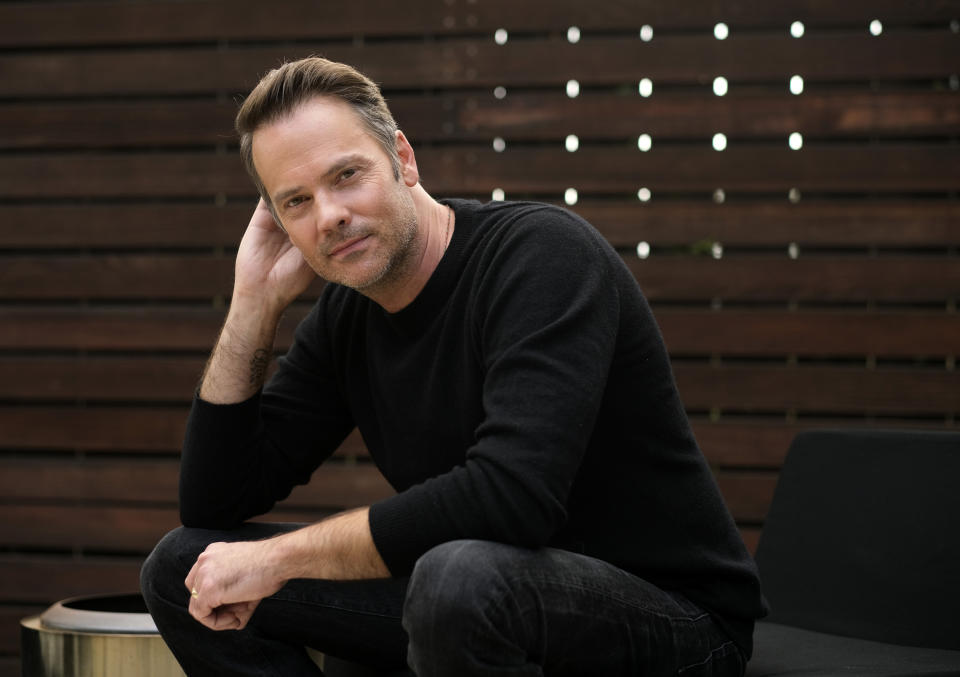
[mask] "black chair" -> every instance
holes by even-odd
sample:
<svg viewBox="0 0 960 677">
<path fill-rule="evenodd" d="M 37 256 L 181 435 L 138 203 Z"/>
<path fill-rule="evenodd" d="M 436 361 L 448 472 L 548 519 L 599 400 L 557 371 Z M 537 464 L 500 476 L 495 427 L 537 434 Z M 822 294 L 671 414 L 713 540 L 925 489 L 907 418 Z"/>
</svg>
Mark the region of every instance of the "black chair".
<svg viewBox="0 0 960 677">
<path fill-rule="evenodd" d="M 747 677 L 803 677 L 845 675 L 960 675 L 960 433 L 920 431 L 818 431 L 798 434 L 788 453 L 756 553 L 764 591 L 771 606 L 771 615 L 756 627 L 754 657 L 747 669 Z"/>
</svg>

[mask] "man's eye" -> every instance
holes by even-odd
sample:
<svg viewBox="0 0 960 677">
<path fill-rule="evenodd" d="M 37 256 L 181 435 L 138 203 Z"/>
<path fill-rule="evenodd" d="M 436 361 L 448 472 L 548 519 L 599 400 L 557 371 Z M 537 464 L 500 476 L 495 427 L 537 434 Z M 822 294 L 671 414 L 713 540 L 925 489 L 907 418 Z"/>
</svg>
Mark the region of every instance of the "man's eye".
<svg viewBox="0 0 960 677">
<path fill-rule="evenodd" d="M 356 169 L 347 169 L 342 172 L 340 176 L 341 180 L 349 179 L 356 174 Z"/>
<path fill-rule="evenodd" d="M 286 204 L 287 208 L 292 208 L 297 206 L 303 202 L 305 198 L 299 197 L 294 197 L 289 200 Z"/>
</svg>

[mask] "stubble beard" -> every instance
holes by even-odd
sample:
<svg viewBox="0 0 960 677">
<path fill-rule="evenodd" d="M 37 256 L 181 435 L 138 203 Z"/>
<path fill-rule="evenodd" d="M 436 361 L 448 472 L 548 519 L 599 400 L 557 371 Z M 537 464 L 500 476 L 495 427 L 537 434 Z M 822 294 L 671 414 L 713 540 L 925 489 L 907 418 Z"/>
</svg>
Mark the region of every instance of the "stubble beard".
<svg viewBox="0 0 960 677">
<path fill-rule="evenodd" d="M 362 275 L 352 276 L 347 270 L 344 274 L 328 280 L 355 290 L 367 296 L 375 295 L 379 290 L 387 289 L 405 276 L 416 266 L 418 234 L 419 230 L 417 214 L 412 202 L 408 203 L 402 200 L 395 210 L 391 210 L 390 222 L 384 223 L 382 231 L 370 233 L 384 246 L 383 257 L 379 262 L 379 267 Z"/>
</svg>

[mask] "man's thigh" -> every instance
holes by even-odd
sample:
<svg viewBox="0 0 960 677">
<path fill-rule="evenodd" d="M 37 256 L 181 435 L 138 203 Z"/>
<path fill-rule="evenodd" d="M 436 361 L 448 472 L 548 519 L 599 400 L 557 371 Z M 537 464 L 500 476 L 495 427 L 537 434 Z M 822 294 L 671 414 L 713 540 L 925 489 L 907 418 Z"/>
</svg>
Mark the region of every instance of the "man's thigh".
<svg viewBox="0 0 960 677">
<path fill-rule="evenodd" d="M 534 550 L 481 541 L 455 541 L 431 550 L 417 563 L 408 594 L 405 623 L 410 634 L 414 668 L 432 676 L 431 665 L 446 665 L 434 674 L 458 672 L 462 674 L 563 675 L 675 675 L 689 668 L 696 675 L 739 674 L 743 667 L 739 651 L 706 613 L 681 595 L 667 591 L 603 561 L 573 553 L 546 548 Z M 698 672 L 694 665 L 706 668 Z"/>
</svg>

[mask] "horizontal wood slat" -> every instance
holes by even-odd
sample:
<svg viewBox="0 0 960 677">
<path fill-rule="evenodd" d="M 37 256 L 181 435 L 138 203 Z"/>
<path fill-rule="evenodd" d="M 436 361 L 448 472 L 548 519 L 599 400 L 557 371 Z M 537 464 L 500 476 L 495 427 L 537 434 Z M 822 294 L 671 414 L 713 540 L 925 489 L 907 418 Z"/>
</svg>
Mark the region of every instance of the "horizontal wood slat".
<svg viewBox="0 0 960 677">
<path fill-rule="evenodd" d="M 960 372 L 930 369 L 882 368 L 871 369 L 855 367 L 808 365 L 789 366 L 769 365 L 754 366 L 728 365 L 717 366 L 679 362 L 673 366 L 685 405 L 693 409 L 726 408 L 737 410 L 775 411 L 797 409 L 813 412 L 858 412 L 921 414 L 939 414 L 960 411 Z M 195 358 L 94 358 L 78 359 L 33 357 L 20 359 L 0 358 L 0 398 L 28 401 L 97 401 L 189 402 L 203 365 L 203 360 Z"/>
<path fill-rule="evenodd" d="M 0 427 L 4 432 L 0 442 L 0 449 L 16 451 L 33 450 L 117 452 L 158 452 L 179 453 L 183 439 L 189 409 L 187 405 L 165 408 L 125 406 L 70 407 L 66 406 L 24 406 L 0 407 Z M 366 449 L 359 433 L 355 432 L 348 436 L 337 452 L 337 457 L 356 458 L 367 455 Z"/>
<path fill-rule="evenodd" d="M 92 552 L 108 552 L 148 554 L 167 531 L 180 526 L 177 508 L 132 507 L 128 506 L 114 507 L 25 505 L 0 504 L 0 541 L 11 548 L 51 548 L 81 550 Z M 278 509 L 254 521 L 267 521 L 312 522 L 327 516 L 330 511 L 308 510 L 282 510 Z"/>
<path fill-rule="evenodd" d="M 72 506 L 54 506 L 23 504 L 0 504 L 0 542 L 11 548 L 55 548 L 59 549 L 148 553 L 166 532 L 180 525 L 176 507 L 163 508 L 118 506 L 109 507 Z"/>
<path fill-rule="evenodd" d="M 672 355 L 812 356 L 863 356 L 892 357 L 947 356 L 960 354 L 960 313 L 897 311 L 736 310 L 687 310 L 657 306 L 654 311 Z M 195 351 L 206 354 L 211 349 L 225 313 L 216 308 L 154 308 L 13 307 L 0 309 L 0 349 L 125 351 L 174 350 Z M 309 312 L 308 304 L 297 304 L 284 315 L 274 347 L 284 351 L 290 344 L 295 326 Z"/>
<path fill-rule="evenodd" d="M 14 600 L 22 604 L 49 604 L 70 597 L 98 594 L 117 594 L 139 590 L 139 572 L 144 557 L 99 557 L 93 556 L 71 557 L 36 555 L 2 554 L 0 558 L 0 599 Z"/>
<path fill-rule="evenodd" d="M 390 110 L 415 146 L 422 142 L 464 140 L 488 142 L 498 135 L 509 142 L 531 140 L 561 140 L 571 133 L 579 134 L 581 141 L 635 139 L 640 133 L 650 134 L 655 141 L 709 137 L 719 130 L 736 139 L 782 139 L 799 130 L 809 138 L 828 138 L 936 136 L 955 133 L 960 125 L 960 94 L 947 91 L 809 91 L 800 98 L 788 94 L 785 83 L 778 94 L 740 90 L 734 82 L 729 96 L 715 97 L 705 84 L 702 94 L 664 93 L 651 100 L 635 96 L 585 92 L 572 99 L 561 93 L 514 93 L 499 101 L 489 92 L 435 96 L 390 95 Z M 238 105 L 234 102 L 174 99 L 163 101 L 16 103 L 0 105 L 0 149 L 28 149 L 70 147 L 198 146 L 237 143 L 232 124 Z"/>
<path fill-rule="evenodd" d="M 849 201 L 804 200 L 792 205 L 783 194 L 781 201 L 718 204 L 689 201 L 653 201 L 644 205 L 637 200 L 612 202 L 582 201 L 572 208 L 598 228 L 615 246 L 632 248 L 641 240 L 656 246 L 688 245 L 710 240 L 729 245 L 785 246 L 790 243 L 805 246 L 894 247 L 960 245 L 960 204 L 953 202 L 910 202 L 889 200 Z M 0 248 L 64 249 L 129 248 L 190 248 L 237 247 L 251 212 L 253 201 L 217 206 L 211 201 L 205 204 L 172 204 L 0 205 Z"/>
<path fill-rule="evenodd" d="M 960 295 L 960 267 L 954 257 L 915 257 L 895 256 L 872 258 L 809 256 L 797 260 L 742 256 L 731 256 L 718 260 L 687 259 L 664 256 L 643 260 L 627 257 L 627 262 L 637 278 L 646 296 L 654 301 L 715 299 L 762 301 L 854 301 L 877 300 L 910 302 L 953 299 Z M 903 280 L 910 280 L 910 285 L 904 285 Z"/>
<path fill-rule="evenodd" d="M 288 0 L 266 4 L 255 0 L 197 0 L 189 2 L 139 3 L 111 2 L 79 2 L 11 3 L 0 8 L 0 42 L 10 47 L 200 41 L 282 39 L 390 35 L 453 34 L 495 30 L 503 26 L 512 30 L 564 30 L 572 24 L 587 30 L 635 30 L 648 23 L 659 29 L 711 28 L 716 21 L 725 21 L 735 28 L 784 27 L 798 18 L 811 26 L 860 25 L 875 17 L 891 24 L 948 23 L 959 11 L 954 1 L 921 0 L 908 3 L 894 0 L 837 3 L 814 0 L 793 1 L 787 6 L 755 0 L 724 4 L 699 0 L 680 4 L 618 0 L 590 6 L 578 0 L 557 0 L 549 5 L 518 3 L 507 0 L 486 0 L 482 3 L 446 3 L 400 4 L 387 0 L 357 0 L 332 12 L 319 10 L 315 2 Z"/>
<path fill-rule="evenodd" d="M 719 299 L 761 301 L 943 301 L 960 297 L 960 269 L 955 258 L 941 255 L 925 257 L 887 256 L 869 258 L 849 256 L 808 256 L 790 261 L 785 252 L 781 257 L 727 256 L 717 261 L 706 257 L 655 256 L 644 260 L 626 254 L 625 259 L 649 300 L 656 301 L 687 301 Z M 204 299 L 219 295 L 229 298 L 232 288 L 233 261 L 227 258 L 164 255 L 158 256 L 46 257 L 25 255 L 12 258 L 0 257 L 0 298 L 25 300 L 54 299 Z M 324 284 L 318 277 L 303 298 L 315 298 Z M 903 279 L 911 279 L 911 285 L 903 285 Z"/>
<path fill-rule="evenodd" d="M 734 515 L 737 521 L 750 522 L 762 522 L 770 506 L 778 477 L 778 473 L 768 472 L 731 472 L 727 471 L 718 473 L 717 478 L 718 485 L 729 511 Z"/>
<path fill-rule="evenodd" d="M 148 359 L 124 358 L 5 358 L 0 358 L 0 399 L 67 401 L 81 400 L 104 401 L 136 400 L 154 402 L 190 403 L 205 361 L 201 358 L 183 358 L 155 357 Z"/>
<path fill-rule="evenodd" d="M 950 356 L 960 354 L 960 314 L 909 312 L 799 311 L 776 311 L 726 310 L 713 312 L 654 309 L 671 354 L 706 354 L 740 356 L 771 356 L 790 355 L 824 357 L 849 356 L 911 357 L 928 356 Z"/>
<path fill-rule="evenodd" d="M 953 202 L 910 202 L 873 199 L 861 201 L 829 201 L 805 200 L 793 205 L 784 199 L 779 202 L 700 204 L 695 202 L 603 203 L 584 201 L 572 208 L 592 223 L 616 246 L 633 246 L 641 240 L 655 246 L 685 245 L 706 241 L 732 245 L 783 246 L 793 242 L 802 248 L 807 246 L 894 247 L 949 245 L 960 244 L 960 204 Z"/>
<path fill-rule="evenodd" d="M 585 85 L 615 86 L 649 77 L 659 82 L 704 84 L 720 74 L 734 81 L 752 82 L 785 81 L 798 72 L 811 81 L 890 80 L 944 78 L 955 72 L 960 45 L 950 31 L 896 31 L 875 38 L 864 31 L 812 35 L 796 41 L 784 30 L 781 35 L 735 34 L 721 42 L 708 34 L 667 36 L 646 44 L 637 37 L 568 43 L 565 39 L 511 41 L 504 45 L 475 39 L 429 42 L 347 44 L 318 42 L 284 47 L 259 47 L 140 49 L 126 53 L 119 59 L 114 51 L 11 53 L 0 55 L 0 70 L 6 74 L 0 94 L 9 97 L 32 97 L 233 92 L 248 92 L 263 72 L 285 61 L 316 54 L 354 65 L 388 90 L 399 88 L 451 86 L 487 87 L 562 86 L 571 78 Z"/>
<path fill-rule="evenodd" d="M 681 397 L 688 408 L 697 409 L 712 408 L 759 412 L 766 411 L 801 410 L 808 413 L 863 412 L 890 414 L 944 414 L 960 411 L 960 372 L 954 371 L 889 368 L 868 369 L 849 367 L 817 366 L 751 366 L 733 365 L 709 366 L 694 364 L 674 363 L 674 371 Z"/>
<path fill-rule="evenodd" d="M 792 152 L 786 144 L 730 147 L 722 153 L 712 150 L 707 139 L 696 147 L 656 148 L 646 153 L 628 147 L 606 148 L 588 147 L 571 154 L 560 148 L 513 147 L 500 154 L 489 148 L 421 148 L 417 154 L 424 186 L 439 196 L 451 194 L 488 194 L 495 187 L 504 189 L 508 198 L 518 192 L 561 195 L 571 186 L 584 193 L 635 195 L 639 187 L 649 187 L 656 198 L 658 191 L 700 191 L 710 195 L 715 189 L 788 193 L 789 188 L 823 192 L 952 191 L 960 174 L 960 154 L 946 145 L 808 146 Z M 0 156 L 0 178 L 8 198 L 212 197 L 223 194 L 254 199 L 253 187 L 234 154 L 195 153 L 131 154 L 32 154 Z"/>
<path fill-rule="evenodd" d="M 11 501 L 45 501 L 57 503 L 85 502 L 139 504 L 178 504 L 179 460 L 175 459 L 158 460 L 17 458 L 0 458 L 0 495 Z M 395 493 L 383 478 L 378 469 L 370 464 L 348 464 L 329 462 L 316 472 L 308 485 L 297 487 L 282 504 L 289 508 L 340 509 L 370 504 Z"/>
</svg>

